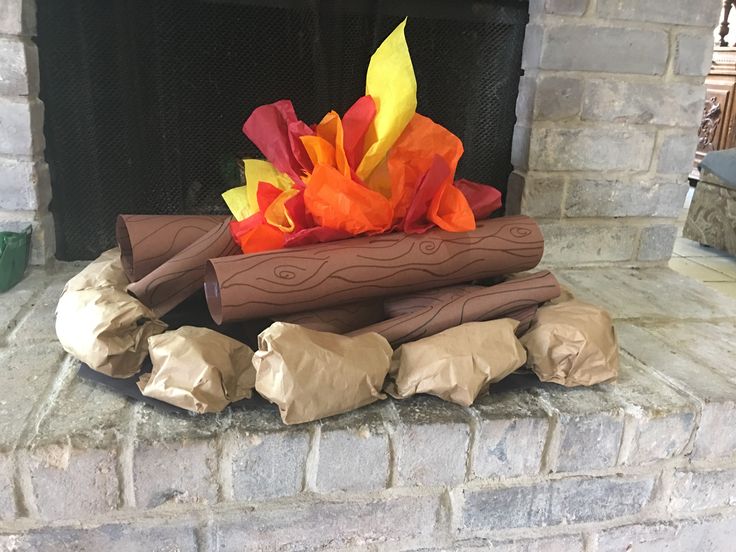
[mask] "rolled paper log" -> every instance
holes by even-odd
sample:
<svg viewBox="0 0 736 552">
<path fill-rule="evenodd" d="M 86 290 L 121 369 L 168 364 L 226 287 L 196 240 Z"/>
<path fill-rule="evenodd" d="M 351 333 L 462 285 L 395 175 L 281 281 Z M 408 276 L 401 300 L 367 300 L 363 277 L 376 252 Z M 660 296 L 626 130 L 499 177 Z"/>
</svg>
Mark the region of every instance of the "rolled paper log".
<svg viewBox="0 0 736 552">
<path fill-rule="evenodd" d="M 473 285 L 467 284 L 465 285 L 451 286 L 427 290 L 394 297 L 389 297 L 384 300 L 384 311 L 386 315 L 384 319 L 393 318 L 418 311 L 432 306 L 436 304 L 443 304 L 457 297 L 460 297 L 472 291 L 476 290 L 487 289 L 487 286 Z"/>
<path fill-rule="evenodd" d="M 121 259 L 125 273 L 130 281 L 134 282 L 142 278 L 170 259 L 212 229 L 229 217 L 223 216 L 156 215 L 118 215 L 116 223 L 116 238 L 121 251 Z"/>
<path fill-rule="evenodd" d="M 227 218 L 169 260 L 138 281 L 128 285 L 127 291 L 151 309 L 160 317 L 167 313 L 203 287 L 206 263 L 208 259 L 233 255 L 239 252 L 240 248 L 232 239 L 229 228 L 230 218 Z"/>
<path fill-rule="evenodd" d="M 411 294 L 387 298 L 384 302 L 384 317 L 375 323 L 400 316 L 441 303 L 445 302 L 476 290 L 488 289 L 488 286 L 472 285 L 460 285 L 419 292 Z M 512 318 L 520 322 L 516 331 L 518 335 L 525 333 L 535 316 L 537 309 L 537 304 L 504 314 L 505 317 Z"/>
<path fill-rule="evenodd" d="M 383 304 L 380 300 L 371 300 L 293 314 L 287 314 L 274 317 L 274 321 L 286 322 L 300 325 L 313 330 L 338 334 L 344 334 L 362 327 L 376 323 L 385 319 Z"/>
<path fill-rule="evenodd" d="M 368 237 L 348 239 L 300 248 L 287 249 L 209 260 L 205 274 L 205 292 L 210 313 L 217 323 L 286 314 L 462 283 L 477 279 L 527 270 L 537 265 L 543 254 L 543 239 L 540 229 L 532 219 L 523 215 L 479 221 L 475 230 L 463 234 L 434 229 L 422 234 L 392 233 Z"/>
<path fill-rule="evenodd" d="M 446 298 L 436 297 L 417 310 L 350 332 L 349 337 L 368 332 L 376 332 L 386 338 L 393 347 L 441 332 L 447 329 L 467 322 L 484 321 L 511 316 L 528 307 L 533 307 L 559 296 L 560 288 L 556 279 L 549 271 L 542 271 L 525 277 L 513 279 L 493 286 L 472 289 L 464 293 L 457 293 L 456 289 L 447 291 Z M 522 317 L 528 317 L 528 313 L 522 313 Z"/>
</svg>

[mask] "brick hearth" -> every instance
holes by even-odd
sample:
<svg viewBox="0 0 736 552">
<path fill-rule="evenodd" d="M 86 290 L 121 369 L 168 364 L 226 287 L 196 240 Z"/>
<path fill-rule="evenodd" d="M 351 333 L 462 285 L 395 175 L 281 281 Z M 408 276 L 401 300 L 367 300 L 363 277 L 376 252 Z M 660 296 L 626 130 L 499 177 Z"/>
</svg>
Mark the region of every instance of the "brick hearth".
<svg viewBox="0 0 736 552">
<path fill-rule="evenodd" d="M 34 270 L 18 287 L 3 296 L 1 364 L 5 367 L 0 417 L 0 547 L 5 550 L 213 550 L 343 548 L 369 544 L 375 549 L 474 549 L 492 544 L 501 550 L 620 551 L 630 543 L 647 542 L 651 550 L 727 550 L 736 535 L 736 431 L 732 422 L 736 407 L 736 302 L 666 269 L 587 269 L 560 271 L 557 276 L 580 297 L 608 307 L 615 314 L 622 347 L 622 372 L 619 383 L 575 390 L 541 384 L 524 375 L 512 376 L 468 409 L 428 398 L 400 402 L 389 400 L 346 415 L 296 427 L 282 426 L 275 407 L 260 401 L 213 416 L 171 415 L 134 402 L 77 377 L 77 362 L 65 356 L 54 336 L 53 311 L 62 286 L 81 264 L 58 264 L 48 271 Z"/>
</svg>

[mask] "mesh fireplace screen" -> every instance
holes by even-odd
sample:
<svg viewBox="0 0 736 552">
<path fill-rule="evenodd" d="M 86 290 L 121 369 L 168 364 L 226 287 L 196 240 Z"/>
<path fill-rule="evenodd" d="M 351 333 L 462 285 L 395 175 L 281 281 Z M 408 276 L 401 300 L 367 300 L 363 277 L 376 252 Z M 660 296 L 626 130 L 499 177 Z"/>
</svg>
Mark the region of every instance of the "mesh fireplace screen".
<svg viewBox="0 0 736 552">
<path fill-rule="evenodd" d="M 226 210 L 218 194 L 239 183 L 237 159 L 260 155 L 241 132 L 242 123 L 255 106 L 285 98 L 293 99 L 298 116 L 308 123 L 316 122 L 331 108 L 341 113 L 363 93 L 369 56 L 404 15 L 409 16 L 407 36 L 418 83 L 418 110 L 462 137 L 466 149 L 457 175 L 504 188 L 511 169 L 510 155 L 524 28 L 528 15 L 528 3 L 517 0 L 163 0 L 38 0 L 38 39 L 41 67 L 42 97 L 46 107 L 45 130 L 54 197 L 52 207 L 57 223 L 58 258 L 90 259 L 114 244 L 114 217 L 119 213 L 214 213 Z"/>
</svg>

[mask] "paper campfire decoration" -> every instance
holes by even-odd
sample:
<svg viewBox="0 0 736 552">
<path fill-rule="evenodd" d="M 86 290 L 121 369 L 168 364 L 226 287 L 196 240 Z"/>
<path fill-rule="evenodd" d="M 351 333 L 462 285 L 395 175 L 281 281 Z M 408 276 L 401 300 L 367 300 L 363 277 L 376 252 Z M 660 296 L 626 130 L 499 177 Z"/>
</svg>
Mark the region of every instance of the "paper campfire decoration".
<svg viewBox="0 0 736 552">
<path fill-rule="evenodd" d="M 316 125 L 309 126 L 297 118 L 291 101 L 283 100 L 256 108 L 243 126 L 243 132 L 260 150 L 267 160 L 246 159 L 244 163 L 245 185 L 227 191 L 223 196 L 235 219 L 229 226 L 244 254 L 334 240 L 353 236 L 398 231 L 420 234 L 435 226 L 451 232 L 474 230 L 476 218 L 484 218 L 501 206 L 501 193 L 496 189 L 464 180 L 453 181 L 458 162 L 464 151 L 461 140 L 439 124 L 415 112 L 417 86 L 404 32 L 405 20 L 388 36 L 371 58 L 366 77 L 366 95 L 358 99 L 342 117 L 332 110 Z"/>
<path fill-rule="evenodd" d="M 501 205 L 497 189 L 453 177 L 463 149 L 459 138 L 416 111 L 416 85 L 402 22 L 375 52 L 368 69 L 366 92 L 341 118 L 333 111 L 312 128 L 297 119 L 290 101 L 284 100 L 255 109 L 243 129 L 268 160 L 244 160 L 245 184 L 222 195 L 234 216 L 119 215 L 116 228 L 119 251 L 106 252 L 67 284 L 57 309 L 57 334 L 63 346 L 108 382 L 128 382 L 118 388 L 200 413 L 217 411 L 256 392 L 278 406 L 284 423 L 300 423 L 345 412 L 386 397 L 404 398 L 423 392 L 465 405 L 527 361 L 541 379 L 569 385 L 590 385 L 615 378 L 618 368 L 617 344 L 610 317 L 595 306 L 576 303 L 541 306 L 560 296 L 560 287 L 551 272 L 509 275 L 533 269 L 543 257 L 543 239 L 538 225 L 526 216 L 486 218 Z M 183 303 L 204 287 L 206 301 L 192 318 Z M 140 374 L 145 358 L 151 359 L 151 372 Z M 252 337 L 252 324 L 260 329 L 256 345 Z M 490 278 L 494 285 L 479 285 L 477 281 Z"/>
</svg>

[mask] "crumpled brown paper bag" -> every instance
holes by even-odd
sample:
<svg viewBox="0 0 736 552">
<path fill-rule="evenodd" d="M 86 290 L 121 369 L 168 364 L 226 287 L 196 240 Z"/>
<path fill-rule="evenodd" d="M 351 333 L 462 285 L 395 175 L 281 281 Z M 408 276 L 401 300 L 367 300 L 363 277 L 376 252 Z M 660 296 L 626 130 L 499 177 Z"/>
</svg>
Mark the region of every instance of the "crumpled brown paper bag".
<svg viewBox="0 0 736 552">
<path fill-rule="evenodd" d="M 611 317 L 606 311 L 596 306 L 576 300 L 568 301 L 544 306 L 538 309 L 537 317 L 529 331 L 521 338 L 521 342 L 527 349 L 530 367 L 542 381 L 557 383 L 568 387 L 581 386 L 588 386 L 615 379 L 618 375 L 619 363 L 618 345 Z"/>
<path fill-rule="evenodd" d="M 92 369 L 116 378 L 127 378 L 138 372 L 147 354 L 147 339 L 152 335 L 158 334 L 166 330 L 166 325 L 157 319 L 152 311 L 123 291 L 110 287 L 69 291 L 63 293 L 56 308 L 56 334 L 65 351 L 89 365 Z"/>
<path fill-rule="evenodd" d="M 490 386 L 512 373 L 526 362 L 526 354 L 515 334 L 519 321 L 505 318 L 483 322 L 470 322 L 451 328 L 432 336 L 402 345 L 395 351 L 391 371 L 392 381 L 386 387 L 387 392 L 396 398 L 406 398 L 417 393 L 427 393 L 464 406 L 470 406 L 479 394 L 487 390 Z"/>
<path fill-rule="evenodd" d="M 259 349 L 253 357 L 253 364 L 257 372 L 255 387 L 259 394 L 278 405 L 283 422 L 287 424 L 302 423 L 346 412 L 385 398 L 381 391 L 385 377 L 389 371 L 392 350 L 386 339 L 375 333 L 368 333 L 355 337 L 350 337 L 312 330 L 293 324 L 276 322 L 259 335 Z"/>
<path fill-rule="evenodd" d="M 142 375 L 138 383 L 142 394 L 197 413 L 222 411 L 228 404 L 251 396 L 255 381 L 255 371 L 251 363 L 253 351 L 243 343 L 207 328 L 185 326 L 148 338 L 149 352 L 153 366 L 152 373 Z"/>
<path fill-rule="evenodd" d="M 78 291 L 88 289 L 97 289 L 107 287 L 113 287 L 117 289 L 124 290 L 129 282 L 127 277 L 123 269 L 119 249 L 114 248 L 104 252 L 95 260 L 88 265 L 79 273 L 70 279 L 65 286 L 64 291 Z"/>
<path fill-rule="evenodd" d="M 103 254 L 70 280 L 66 285 L 56 309 L 56 334 L 64 350 L 87 364 L 93 369 L 113 377 L 126 378 L 138 372 L 147 354 L 147 337 L 163 332 L 167 326 L 157 319 L 154 313 L 137 300 L 126 293 L 124 289 L 128 282 L 120 262 L 119 250 L 113 249 Z"/>
</svg>

